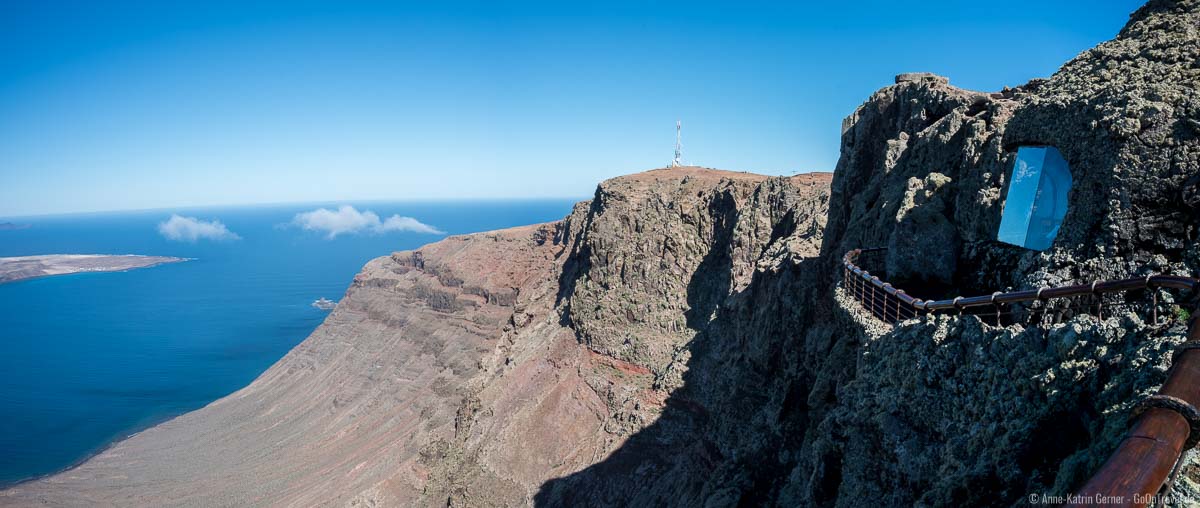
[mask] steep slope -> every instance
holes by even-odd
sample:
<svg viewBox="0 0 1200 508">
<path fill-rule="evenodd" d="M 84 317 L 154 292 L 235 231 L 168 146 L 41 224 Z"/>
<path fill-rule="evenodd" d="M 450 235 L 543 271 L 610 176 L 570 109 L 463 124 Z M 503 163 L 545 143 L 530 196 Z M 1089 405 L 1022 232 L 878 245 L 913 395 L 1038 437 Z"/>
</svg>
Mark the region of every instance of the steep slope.
<svg viewBox="0 0 1200 508">
<path fill-rule="evenodd" d="M 0 492 L 0 504 L 96 506 L 333 505 L 375 498 L 380 488 L 397 494 L 389 499 L 399 504 L 410 502 L 419 492 L 427 474 L 420 465 L 422 442 L 453 436 L 467 380 L 475 375 L 511 315 L 518 290 L 553 278 L 553 258 L 562 248 L 547 240 L 554 226 L 541 225 L 447 239 L 419 250 L 373 260 L 364 267 L 334 311 L 314 333 L 249 386 L 206 407 L 147 430 L 116 445 L 72 470 Z"/>
</svg>

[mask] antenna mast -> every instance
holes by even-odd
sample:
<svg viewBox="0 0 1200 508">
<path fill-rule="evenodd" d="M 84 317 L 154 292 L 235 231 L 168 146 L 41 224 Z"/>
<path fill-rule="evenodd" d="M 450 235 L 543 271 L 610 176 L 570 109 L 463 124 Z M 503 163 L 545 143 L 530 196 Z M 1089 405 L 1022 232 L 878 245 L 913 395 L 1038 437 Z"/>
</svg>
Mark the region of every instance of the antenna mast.
<svg viewBox="0 0 1200 508">
<path fill-rule="evenodd" d="M 674 157 L 671 163 L 670 167 L 678 167 L 682 166 L 681 127 L 681 121 L 677 121 L 677 137 L 675 146 Z"/>
</svg>

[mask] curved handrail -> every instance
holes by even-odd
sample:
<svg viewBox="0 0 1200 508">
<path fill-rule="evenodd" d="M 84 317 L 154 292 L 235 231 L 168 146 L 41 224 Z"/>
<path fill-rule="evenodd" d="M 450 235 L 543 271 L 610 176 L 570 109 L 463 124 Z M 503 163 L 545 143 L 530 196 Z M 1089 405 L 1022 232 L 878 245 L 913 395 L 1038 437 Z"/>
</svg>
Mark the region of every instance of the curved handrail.
<svg viewBox="0 0 1200 508">
<path fill-rule="evenodd" d="M 1128 434 L 1100 468 L 1067 502 L 1067 506 L 1147 506 L 1152 503 L 1174 470 L 1183 452 L 1193 447 L 1200 438 L 1200 377 L 1200 309 L 1196 309 L 1189 324 L 1188 339 L 1175 350 L 1167 377 L 1155 396 L 1149 397 L 1138 406 Z M 1089 284 L 1045 288 L 939 300 L 925 300 L 914 298 L 856 265 L 860 253 L 882 251 L 887 248 L 853 249 L 843 256 L 844 287 L 877 317 L 889 323 L 937 311 L 959 310 L 972 307 L 1036 301 L 1141 289 L 1165 288 L 1189 290 L 1195 294 L 1200 287 L 1200 279 L 1167 275 L 1154 275 L 1110 281 L 1096 281 Z"/>
<path fill-rule="evenodd" d="M 847 275 L 852 275 L 893 296 L 903 305 L 907 306 L 914 313 L 944 310 L 957 310 L 974 307 L 1037 301 L 1058 298 L 1092 295 L 1148 288 L 1165 288 L 1189 290 L 1194 292 L 1200 289 L 1200 279 L 1169 275 L 1153 275 L 1109 281 L 1096 281 L 1090 284 L 1064 286 L 1008 292 L 1001 292 L 985 295 L 938 300 L 924 300 L 912 297 L 854 264 L 861 253 L 887 250 L 886 248 L 853 249 L 843 256 L 843 264 Z"/>
</svg>

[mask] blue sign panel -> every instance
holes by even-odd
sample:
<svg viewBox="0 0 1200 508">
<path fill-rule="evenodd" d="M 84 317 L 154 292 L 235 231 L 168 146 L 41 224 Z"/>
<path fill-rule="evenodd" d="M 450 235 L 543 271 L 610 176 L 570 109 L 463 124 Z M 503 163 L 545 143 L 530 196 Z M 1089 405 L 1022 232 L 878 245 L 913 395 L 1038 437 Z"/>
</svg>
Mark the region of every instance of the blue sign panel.
<svg viewBox="0 0 1200 508">
<path fill-rule="evenodd" d="M 1052 245 L 1067 211 L 1068 195 L 1072 182 L 1068 164 L 1056 148 L 1047 146 L 1019 147 L 1012 173 L 997 239 L 1002 242 L 1040 251 L 1048 248 Z"/>
</svg>

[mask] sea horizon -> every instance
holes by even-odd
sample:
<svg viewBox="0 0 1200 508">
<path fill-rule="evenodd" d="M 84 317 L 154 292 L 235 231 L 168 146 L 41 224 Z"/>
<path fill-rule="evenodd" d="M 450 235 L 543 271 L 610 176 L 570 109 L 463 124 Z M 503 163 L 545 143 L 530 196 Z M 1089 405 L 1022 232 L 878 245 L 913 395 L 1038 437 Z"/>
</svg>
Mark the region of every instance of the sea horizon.
<svg viewBox="0 0 1200 508">
<path fill-rule="evenodd" d="M 115 215 L 163 212 L 169 214 L 176 214 L 225 210 L 306 207 L 336 207 L 344 205 L 359 207 L 369 205 L 416 205 L 425 204 L 490 203 L 500 204 L 507 203 L 525 203 L 570 201 L 577 202 L 592 199 L 592 195 L 575 197 L 566 196 L 532 197 L 489 197 L 374 199 L 328 200 L 309 200 L 223 204 L 190 205 L 141 208 L 72 211 L 11 215 L 0 215 L 0 223 L 17 220 L 51 218 L 74 216 Z"/>
</svg>

